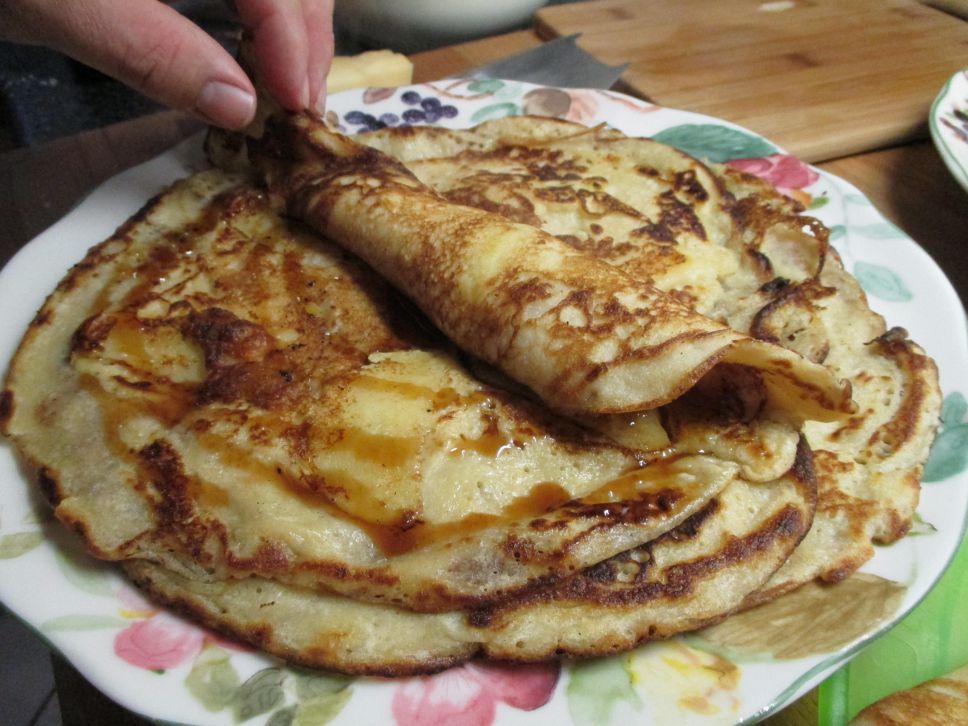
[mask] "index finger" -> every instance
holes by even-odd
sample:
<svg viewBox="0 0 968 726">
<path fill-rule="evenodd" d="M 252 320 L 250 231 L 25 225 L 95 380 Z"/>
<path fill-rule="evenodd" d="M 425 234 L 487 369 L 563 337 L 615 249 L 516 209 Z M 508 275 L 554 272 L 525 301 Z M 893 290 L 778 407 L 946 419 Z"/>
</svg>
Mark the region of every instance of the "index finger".
<svg viewBox="0 0 968 726">
<path fill-rule="evenodd" d="M 284 107 L 291 110 L 299 110 L 309 107 L 322 84 L 317 67 L 329 66 L 318 60 L 326 55 L 325 44 L 320 42 L 320 36 L 329 37 L 328 53 L 331 54 L 331 18 L 326 17 L 331 10 L 329 0 L 236 0 L 242 22 L 252 30 L 254 56 L 260 78 L 266 89 Z M 310 58 L 315 59 L 310 73 Z"/>
<path fill-rule="evenodd" d="M 321 113 L 325 107 L 326 91 L 326 80 L 331 64 L 334 50 L 333 27 L 333 0 L 302 0 L 307 38 L 307 72 L 311 106 Z"/>
</svg>

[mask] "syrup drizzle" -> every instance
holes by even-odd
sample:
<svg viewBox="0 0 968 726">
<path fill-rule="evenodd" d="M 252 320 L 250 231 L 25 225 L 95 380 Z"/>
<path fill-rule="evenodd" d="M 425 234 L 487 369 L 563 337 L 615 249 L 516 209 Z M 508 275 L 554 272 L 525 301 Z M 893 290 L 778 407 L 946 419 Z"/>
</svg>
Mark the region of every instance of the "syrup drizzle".
<svg viewBox="0 0 968 726">
<path fill-rule="evenodd" d="M 386 556 L 399 555 L 459 537 L 469 537 L 497 524 L 528 523 L 566 505 L 578 506 L 640 500 L 664 488 L 676 488 L 671 472 L 672 459 L 634 466 L 580 499 L 573 499 L 561 484 L 549 480 L 535 484 L 527 494 L 516 498 L 497 514 L 474 513 L 450 522 L 428 523 L 416 511 L 391 508 L 355 475 L 338 468 L 325 469 L 302 479 L 279 466 L 259 460 L 251 451 L 229 441 L 225 437 L 199 426 L 194 429 L 198 442 L 229 467 L 249 473 L 254 481 L 274 485 L 299 498 L 306 506 L 322 509 L 363 529 Z M 138 456 L 120 439 L 123 426 L 132 416 L 149 415 L 170 426 L 184 421 L 195 409 L 195 385 L 150 379 L 155 363 L 145 335 L 150 324 L 139 321 L 134 311 L 146 301 L 180 259 L 175 244 L 153 248 L 144 262 L 125 273 L 139 279 L 120 303 L 109 304 L 107 287 L 95 304 L 94 310 L 116 309 L 114 327 L 109 337 L 122 362 L 150 382 L 143 395 L 127 398 L 115 396 L 90 374 L 81 376 L 82 387 L 103 400 L 105 438 L 114 455 L 138 462 Z M 351 453 L 354 458 L 388 468 L 402 469 L 412 465 L 420 452 L 420 437 L 395 437 L 347 427 L 336 437 L 331 449 Z M 441 411 L 450 407 L 477 406 L 485 413 L 496 405 L 486 392 L 476 390 L 466 394 L 448 386 L 440 389 L 405 381 L 396 381 L 371 375 L 359 375 L 352 385 L 398 397 L 426 401 L 428 411 Z M 500 432 L 495 419 L 479 436 L 463 439 L 449 451 L 453 455 L 473 454 L 497 459 L 513 448 L 526 448 L 527 442 Z M 189 493 L 201 506 L 215 508 L 230 505 L 231 492 L 218 485 L 189 476 Z M 216 215 L 197 225 L 199 235 L 213 225 Z"/>
</svg>

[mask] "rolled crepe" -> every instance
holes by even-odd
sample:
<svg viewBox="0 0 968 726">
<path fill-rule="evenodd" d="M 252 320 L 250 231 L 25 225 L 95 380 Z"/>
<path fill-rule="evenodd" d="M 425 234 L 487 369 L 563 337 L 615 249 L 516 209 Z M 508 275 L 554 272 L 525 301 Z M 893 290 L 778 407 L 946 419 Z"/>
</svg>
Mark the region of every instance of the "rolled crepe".
<svg viewBox="0 0 968 726">
<path fill-rule="evenodd" d="M 629 412 L 655 408 L 676 399 L 719 363 L 744 364 L 760 371 L 771 403 L 801 420 L 838 418 L 851 407 L 849 386 L 836 379 L 827 369 L 777 345 L 752 339 L 692 310 L 674 297 L 570 246 L 550 234 L 489 212 L 450 203 L 417 180 L 399 161 L 331 130 L 308 113 L 271 118 L 261 139 L 250 141 L 250 156 L 267 181 L 272 197 L 289 213 L 359 256 L 413 300 L 455 344 L 495 366 L 529 388 L 555 410 L 576 415 Z"/>
</svg>

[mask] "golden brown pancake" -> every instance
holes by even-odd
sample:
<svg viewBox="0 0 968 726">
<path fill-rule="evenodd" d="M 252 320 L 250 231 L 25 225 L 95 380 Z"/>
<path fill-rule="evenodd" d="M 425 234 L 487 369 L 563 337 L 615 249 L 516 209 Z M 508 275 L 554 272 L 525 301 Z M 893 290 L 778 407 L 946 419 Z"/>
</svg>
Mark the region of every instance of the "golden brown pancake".
<svg viewBox="0 0 968 726">
<path fill-rule="evenodd" d="M 77 531 L 96 556 L 122 561 L 130 576 L 159 600 L 294 662 L 350 672 L 392 675 L 427 672 L 476 656 L 523 662 L 606 654 L 707 625 L 815 578 L 838 580 L 868 558 L 872 541 L 891 541 L 909 527 L 940 397 L 933 362 L 899 330 L 888 331 L 828 245 L 824 228 L 759 180 L 705 164 L 657 143 L 548 119 L 506 119 L 466 131 L 394 130 L 364 138 L 403 161 L 334 133 L 305 115 L 273 118 L 250 148 L 259 174 L 211 171 L 178 183 L 75 266 L 39 312 L 14 360 L 3 390 L 3 429 L 35 470 L 58 518 Z"/>
<path fill-rule="evenodd" d="M 874 554 L 872 543 L 888 544 L 907 534 L 912 524 L 919 497 L 921 473 L 938 423 L 941 395 L 935 363 L 902 329 L 888 328 L 881 316 L 871 310 L 857 280 L 847 273 L 835 249 L 826 248 L 816 269 L 790 243 L 804 224 L 795 204 L 754 177 L 724 169 L 724 185 L 737 197 L 747 229 L 746 240 L 760 251 L 773 249 L 769 256 L 776 278 L 758 291 L 763 304 L 750 319 L 750 331 L 758 337 L 776 341 L 822 363 L 850 383 L 857 410 L 844 421 L 836 424 L 807 421 L 803 430 L 813 450 L 820 494 L 814 526 L 805 541 L 754 601 L 775 597 L 814 577 L 835 583 L 853 572 Z M 825 230 L 810 222 L 825 242 Z"/>
<path fill-rule="evenodd" d="M 124 564 L 129 576 L 157 599 L 194 616 L 209 625 L 297 663 L 355 673 L 398 675 L 433 671 L 478 656 L 514 662 L 544 661 L 564 655 L 587 656 L 611 654 L 643 642 L 714 623 L 742 604 L 744 594 L 756 589 L 791 551 L 808 527 L 815 494 L 806 449 L 802 449 L 798 466 L 780 481 L 767 485 L 735 481 L 706 506 L 675 529 L 651 542 L 591 567 L 576 576 L 500 606 L 481 610 L 429 614 L 331 596 L 262 578 L 209 582 L 182 577 L 158 565 L 135 559 Z"/>
<path fill-rule="evenodd" d="M 451 340 L 533 390 L 553 409 L 572 414 L 631 412 L 654 408 L 678 398 L 720 362 L 756 367 L 773 404 L 797 418 L 839 419 L 849 408 L 848 392 L 826 369 L 782 348 L 746 337 L 696 311 L 685 302 L 530 225 L 518 223 L 494 213 L 448 202 L 419 182 L 403 165 L 387 156 L 333 132 L 307 114 L 270 120 L 255 157 L 272 190 L 290 213 L 358 255 L 412 299 Z"/>
<path fill-rule="evenodd" d="M 739 465 L 652 436 L 627 445 L 553 415 L 531 400 L 482 383 L 467 371 L 452 348 L 369 269 L 334 246 L 287 225 L 271 211 L 264 196 L 241 179 L 212 171 L 177 184 L 76 266 L 36 317 L 5 381 L 6 432 L 35 467 L 58 517 L 83 535 L 91 552 L 106 559 L 152 559 L 188 577 L 211 580 L 256 574 L 370 600 L 404 603 L 416 610 L 438 610 L 500 600 L 647 542 L 685 519 L 737 476 Z M 779 445 L 759 479 L 777 479 L 791 467 L 794 455 Z"/>
<path fill-rule="evenodd" d="M 900 330 L 888 331 L 882 318 L 870 310 L 862 290 L 827 242 L 828 231 L 765 181 L 724 167 L 712 167 L 647 139 L 630 139 L 608 128 L 588 128 L 562 121 L 514 117 L 488 122 L 470 130 L 388 129 L 361 135 L 363 143 L 400 154 L 417 177 L 451 200 L 479 206 L 539 226 L 575 247 L 687 301 L 690 306 L 729 325 L 734 331 L 782 346 L 828 368 L 836 378 L 849 381 L 858 410 L 839 423 L 806 422 L 804 429 L 815 454 L 820 493 L 817 521 L 807 540 L 759 597 L 768 599 L 816 576 L 836 582 L 872 556 L 872 541 L 888 543 L 905 534 L 917 506 L 920 472 L 937 423 L 940 395 L 934 362 Z M 681 442 L 728 458 L 729 435 L 703 421 L 686 425 L 674 414 L 665 414 L 664 425 Z"/>
</svg>

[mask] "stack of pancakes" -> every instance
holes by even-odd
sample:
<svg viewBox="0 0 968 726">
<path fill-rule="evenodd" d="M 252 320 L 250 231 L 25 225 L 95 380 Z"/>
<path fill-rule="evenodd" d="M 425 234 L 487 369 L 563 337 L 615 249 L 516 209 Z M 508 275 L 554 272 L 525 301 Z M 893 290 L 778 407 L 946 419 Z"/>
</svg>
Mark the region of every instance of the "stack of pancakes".
<svg viewBox="0 0 968 726">
<path fill-rule="evenodd" d="M 887 329 L 828 243 L 826 230 L 763 181 L 695 159 L 655 142 L 551 119 L 523 117 L 490 122 L 469 130 L 389 129 L 348 139 L 307 115 L 279 115 L 246 144 L 215 134 L 209 152 L 220 167 L 174 184 L 74 267 L 37 314 L 11 366 L 2 398 L 3 428 L 32 467 L 57 516 L 99 557 L 119 561 L 133 580 L 160 601 L 293 662 L 348 672 L 393 675 L 428 672 L 477 656 L 522 662 L 610 653 L 712 623 L 818 578 L 837 582 L 910 527 L 940 402 L 935 365 L 900 329 Z"/>
</svg>

